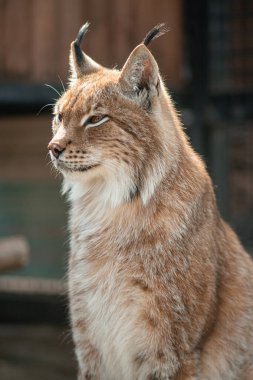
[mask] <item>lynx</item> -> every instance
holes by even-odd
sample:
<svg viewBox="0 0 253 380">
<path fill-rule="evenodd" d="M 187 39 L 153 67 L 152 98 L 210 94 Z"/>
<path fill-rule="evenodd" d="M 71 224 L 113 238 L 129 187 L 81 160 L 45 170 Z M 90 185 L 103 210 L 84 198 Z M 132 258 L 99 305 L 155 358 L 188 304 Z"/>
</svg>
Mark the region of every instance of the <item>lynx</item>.
<svg viewBox="0 0 253 380">
<path fill-rule="evenodd" d="M 253 380 L 253 264 L 249 255 L 245 252 L 233 230 L 223 221 L 217 208 L 212 182 L 201 159 L 190 146 L 170 97 L 161 78 L 157 63 L 147 46 L 151 40 L 166 32 L 161 24 L 151 30 L 140 45 L 134 49 L 121 70 L 103 68 L 81 50 L 80 43 L 88 28 L 87 22 L 80 30 L 76 39 L 71 45 L 70 57 L 71 75 L 69 87 L 56 103 L 53 122 L 53 137 L 48 147 L 54 165 L 63 174 L 63 193 L 67 194 L 71 205 L 69 225 L 71 238 L 71 251 L 69 260 L 68 281 L 71 321 L 80 380 Z"/>
</svg>

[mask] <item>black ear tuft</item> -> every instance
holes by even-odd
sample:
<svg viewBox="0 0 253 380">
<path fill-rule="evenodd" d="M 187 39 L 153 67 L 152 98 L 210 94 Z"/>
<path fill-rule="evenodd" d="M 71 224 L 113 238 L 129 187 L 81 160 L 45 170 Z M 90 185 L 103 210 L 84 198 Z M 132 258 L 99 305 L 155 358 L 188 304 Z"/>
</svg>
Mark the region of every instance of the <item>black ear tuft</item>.
<svg viewBox="0 0 253 380">
<path fill-rule="evenodd" d="M 86 54 L 81 50 L 80 45 L 84 36 L 85 36 L 88 31 L 90 23 L 86 22 L 80 29 L 75 40 L 71 43 L 70 54 L 70 72 L 71 70 L 70 84 L 73 84 L 77 78 L 93 73 L 99 70 L 102 67 L 98 64 Z"/>
<path fill-rule="evenodd" d="M 77 45 L 79 47 L 82 40 L 84 36 L 88 31 L 90 24 L 89 22 L 86 22 L 80 29 L 78 33 L 77 37 L 75 41 L 75 45 Z"/>
<path fill-rule="evenodd" d="M 165 25 L 165 23 L 161 23 L 161 24 L 156 25 L 153 29 L 148 32 L 143 41 L 143 43 L 146 47 L 153 39 L 155 39 L 159 37 L 167 32 L 168 32 L 168 30 Z"/>
</svg>

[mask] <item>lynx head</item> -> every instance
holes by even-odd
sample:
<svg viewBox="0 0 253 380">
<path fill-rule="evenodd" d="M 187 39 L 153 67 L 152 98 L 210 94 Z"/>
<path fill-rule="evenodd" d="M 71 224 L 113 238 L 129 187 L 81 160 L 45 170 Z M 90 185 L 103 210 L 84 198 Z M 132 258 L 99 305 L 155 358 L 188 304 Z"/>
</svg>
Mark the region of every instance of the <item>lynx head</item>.
<svg viewBox="0 0 253 380">
<path fill-rule="evenodd" d="M 53 164 L 64 176 L 65 188 L 71 192 L 77 186 L 79 197 L 92 190 L 106 201 L 110 201 L 112 205 L 130 201 L 138 195 L 145 205 L 153 194 L 156 187 L 160 182 L 169 166 L 169 160 L 173 154 L 173 145 L 175 141 L 175 128 L 170 127 L 173 123 L 173 118 L 169 110 L 168 98 L 160 76 L 158 66 L 147 46 L 150 41 L 165 32 L 163 25 L 159 25 L 149 32 L 142 43 L 134 49 L 121 70 L 103 68 L 79 49 L 81 41 L 88 29 L 88 22 L 80 30 L 76 39 L 71 45 L 70 56 L 71 75 L 69 88 L 58 101 L 55 107 L 53 123 L 53 137 L 48 146 Z"/>
</svg>

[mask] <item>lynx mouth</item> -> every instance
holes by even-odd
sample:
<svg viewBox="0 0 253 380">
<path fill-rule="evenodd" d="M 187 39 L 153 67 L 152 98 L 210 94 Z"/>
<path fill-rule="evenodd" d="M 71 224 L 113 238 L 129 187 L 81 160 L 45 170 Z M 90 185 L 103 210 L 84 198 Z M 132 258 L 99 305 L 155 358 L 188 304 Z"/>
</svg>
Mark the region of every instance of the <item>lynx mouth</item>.
<svg viewBox="0 0 253 380">
<path fill-rule="evenodd" d="M 98 164 L 90 165 L 83 166 L 85 165 L 77 166 L 76 165 L 70 166 L 65 163 L 61 162 L 58 162 L 57 164 L 57 168 L 66 172 L 71 172 L 69 173 L 78 172 L 86 172 L 94 168 L 99 166 Z"/>
<path fill-rule="evenodd" d="M 85 166 L 78 169 L 77 170 L 77 171 L 81 171 L 82 172 L 87 171 L 100 165 L 97 164 L 95 165 L 89 166 Z"/>
</svg>

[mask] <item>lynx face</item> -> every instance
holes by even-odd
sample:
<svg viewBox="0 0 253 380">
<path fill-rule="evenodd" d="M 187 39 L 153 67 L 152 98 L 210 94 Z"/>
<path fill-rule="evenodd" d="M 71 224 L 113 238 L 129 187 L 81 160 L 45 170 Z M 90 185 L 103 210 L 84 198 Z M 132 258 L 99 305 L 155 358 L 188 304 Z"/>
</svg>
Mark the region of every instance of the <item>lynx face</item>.
<svg viewBox="0 0 253 380">
<path fill-rule="evenodd" d="M 162 171 L 163 137 L 157 117 L 159 113 L 159 94 L 160 80 L 157 65 L 149 50 L 142 44 L 135 49 L 121 71 L 105 69 L 97 64 L 81 52 L 81 63 L 77 51 L 77 40 L 72 45 L 71 54 L 72 76 L 71 85 L 57 103 L 55 107 L 55 116 L 53 120 L 53 138 L 49 144 L 49 148 L 52 160 L 55 166 L 63 175 L 66 181 L 70 183 L 80 183 L 87 187 L 94 187 L 96 183 L 100 186 L 118 188 L 121 200 L 129 200 L 137 193 L 141 193 L 145 199 Z M 152 185 L 149 178 L 152 173 Z"/>
</svg>

